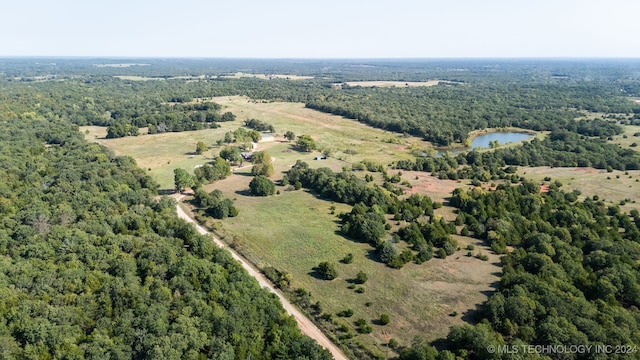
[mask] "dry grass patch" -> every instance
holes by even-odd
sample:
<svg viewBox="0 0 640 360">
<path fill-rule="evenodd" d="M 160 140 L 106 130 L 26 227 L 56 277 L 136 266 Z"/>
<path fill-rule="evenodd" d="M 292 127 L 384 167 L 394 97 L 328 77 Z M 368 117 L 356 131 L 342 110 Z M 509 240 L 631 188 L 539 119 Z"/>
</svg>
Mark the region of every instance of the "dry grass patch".
<svg viewBox="0 0 640 360">
<path fill-rule="evenodd" d="M 320 149 L 328 151 L 331 157 L 351 163 L 363 160 L 371 160 L 379 163 L 386 164 L 399 159 L 413 158 L 407 149 L 413 147 L 426 147 L 427 143 L 416 137 L 407 137 L 394 133 L 370 127 L 356 121 L 306 108 L 303 103 L 265 102 L 256 101 L 243 97 L 218 97 L 211 100 L 224 106 L 224 111 L 232 111 L 240 121 L 250 118 L 255 118 L 267 122 L 275 127 L 278 139 L 282 139 L 282 135 L 287 131 L 292 131 L 297 135 L 308 134 L 315 138 Z"/>
<path fill-rule="evenodd" d="M 523 176 L 537 182 L 543 183 L 545 177 L 550 177 L 552 182 L 558 180 L 563 184 L 562 189 L 566 191 L 580 190 L 582 194 L 582 199 L 586 196 L 591 197 L 595 195 L 604 200 L 608 204 L 614 205 L 619 205 L 621 201 L 628 199 L 631 201 L 620 207 L 625 211 L 636 209 L 640 210 L 640 180 L 640 170 L 631 170 L 627 172 L 616 170 L 610 173 L 600 169 L 575 167 L 565 168 L 537 167 L 519 167 L 517 173 L 519 176 Z"/>
<path fill-rule="evenodd" d="M 128 155 L 135 159 L 139 167 L 149 171 L 163 189 L 174 187 L 173 178 L 173 169 L 181 168 L 191 171 L 197 166 L 212 160 L 217 153 L 215 149 L 206 152 L 202 155 L 194 155 L 197 141 L 203 141 L 210 146 L 214 145 L 216 140 L 223 138 L 225 132 L 235 130 L 239 124 L 222 123 L 222 127 L 217 129 L 210 129 L 194 131 L 148 135 L 144 135 L 114 139 L 105 139 L 106 128 L 94 127 L 81 127 L 81 131 L 85 132 L 85 139 L 104 145 L 118 155 Z M 89 131 L 88 136 L 85 131 Z"/>
</svg>

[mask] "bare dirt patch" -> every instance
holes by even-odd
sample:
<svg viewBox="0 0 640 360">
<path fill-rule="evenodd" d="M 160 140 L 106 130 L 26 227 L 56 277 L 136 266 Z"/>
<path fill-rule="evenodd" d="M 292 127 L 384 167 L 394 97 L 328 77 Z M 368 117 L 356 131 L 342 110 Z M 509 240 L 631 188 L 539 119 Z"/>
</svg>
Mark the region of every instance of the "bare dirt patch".
<svg viewBox="0 0 640 360">
<path fill-rule="evenodd" d="M 403 188 L 408 195 L 418 193 L 429 196 L 435 201 L 444 202 L 456 188 L 465 187 L 468 183 L 468 181 L 460 182 L 453 180 L 443 180 L 430 175 L 429 173 L 417 171 L 402 171 L 402 178 L 407 180 L 411 184 L 411 188 Z"/>
</svg>

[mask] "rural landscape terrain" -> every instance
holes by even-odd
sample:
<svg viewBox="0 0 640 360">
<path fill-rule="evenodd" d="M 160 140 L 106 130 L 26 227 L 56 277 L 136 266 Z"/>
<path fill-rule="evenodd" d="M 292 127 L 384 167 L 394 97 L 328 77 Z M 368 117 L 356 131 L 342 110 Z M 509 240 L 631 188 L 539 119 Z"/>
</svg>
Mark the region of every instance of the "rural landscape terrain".
<svg viewBox="0 0 640 360">
<path fill-rule="evenodd" d="M 640 63 L 635 60 L 408 60 L 34 59 L 0 59 L 0 120 L 5 126 L 0 139 L 0 358 L 273 359 L 636 359 L 640 335 Z M 612 345 L 614 353 L 520 354 L 494 351 L 522 346 Z"/>
</svg>

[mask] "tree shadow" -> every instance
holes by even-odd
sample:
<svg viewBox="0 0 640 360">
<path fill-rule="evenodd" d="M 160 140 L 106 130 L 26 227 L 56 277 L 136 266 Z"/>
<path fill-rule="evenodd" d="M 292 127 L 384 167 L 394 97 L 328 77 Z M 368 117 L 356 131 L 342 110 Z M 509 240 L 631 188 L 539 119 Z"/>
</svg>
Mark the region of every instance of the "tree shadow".
<svg viewBox="0 0 640 360">
<path fill-rule="evenodd" d="M 175 189 L 159 189 L 158 191 L 158 195 L 164 196 L 165 195 L 172 195 L 177 193 L 177 190 Z"/>
<path fill-rule="evenodd" d="M 308 272 L 307 274 L 316 279 L 321 280 L 325 280 L 320 271 L 319 266 L 318 268 L 317 266 L 312 268 L 312 271 Z"/>
<path fill-rule="evenodd" d="M 476 309 L 471 309 L 466 311 L 462 314 L 461 319 L 462 320 L 467 323 L 473 325 L 478 323 L 481 319 L 480 312 Z M 480 306 L 482 304 L 476 304 L 476 307 Z"/>
<path fill-rule="evenodd" d="M 369 250 L 368 249 L 366 256 L 367 259 L 384 264 L 384 262 L 382 262 L 378 254 L 377 249 L 373 248 Z"/>
<path fill-rule="evenodd" d="M 239 195 L 246 196 L 253 196 L 255 195 L 251 194 L 250 190 L 246 189 L 242 190 L 236 190 L 235 193 Z"/>
<path fill-rule="evenodd" d="M 435 340 L 428 344 L 440 351 L 446 350 L 450 348 L 450 344 L 446 338 L 442 338 Z"/>
</svg>

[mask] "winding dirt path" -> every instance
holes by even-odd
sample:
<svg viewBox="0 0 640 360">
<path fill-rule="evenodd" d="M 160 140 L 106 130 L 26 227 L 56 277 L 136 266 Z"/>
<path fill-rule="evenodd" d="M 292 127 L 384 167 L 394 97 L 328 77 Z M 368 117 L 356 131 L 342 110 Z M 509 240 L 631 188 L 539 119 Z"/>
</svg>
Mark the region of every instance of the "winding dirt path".
<svg viewBox="0 0 640 360">
<path fill-rule="evenodd" d="M 302 333 L 316 340 L 321 346 L 330 351 L 334 359 L 339 360 L 348 360 L 348 358 L 341 352 L 339 348 L 328 339 L 317 327 L 279 292 L 273 286 L 264 275 L 252 266 L 243 258 L 237 253 L 211 234 L 194 220 L 181 208 L 180 203 L 176 206 L 179 217 L 193 224 L 199 233 L 203 235 L 210 235 L 216 245 L 229 251 L 234 259 L 238 261 L 248 273 L 258 281 L 261 287 L 266 288 L 277 296 L 287 312 L 295 318 Z M 176 198 L 179 203 L 185 196 L 181 195 Z"/>
</svg>

